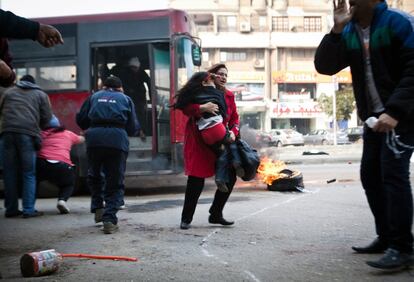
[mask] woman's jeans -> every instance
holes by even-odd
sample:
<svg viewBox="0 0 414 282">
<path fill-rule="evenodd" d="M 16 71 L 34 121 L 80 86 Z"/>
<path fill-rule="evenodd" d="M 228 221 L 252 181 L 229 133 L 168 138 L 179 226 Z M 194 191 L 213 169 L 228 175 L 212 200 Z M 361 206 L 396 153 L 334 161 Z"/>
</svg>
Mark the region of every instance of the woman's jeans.
<svg viewBox="0 0 414 282">
<path fill-rule="evenodd" d="M 382 240 L 389 243 L 389 246 L 402 252 L 412 253 L 413 249 L 413 236 L 411 231 L 413 219 L 413 201 L 409 175 L 410 160 L 413 150 L 397 147 L 400 151 L 404 151 L 398 159 L 395 155 L 386 145 L 386 134 L 374 132 L 365 126 L 363 135 L 364 141 L 360 175 L 362 184 L 366 194 L 370 208 L 374 216 L 377 235 Z M 400 141 L 410 146 L 414 146 L 414 132 L 400 133 Z"/>
<path fill-rule="evenodd" d="M 5 169 L 3 170 L 5 191 L 5 202 L 6 214 L 14 214 L 18 212 L 18 193 L 19 187 L 22 187 L 22 198 L 23 214 L 33 214 L 35 211 L 36 189 L 36 154 L 33 137 L 29 135 L 11 132 L 5 132 L 2 134 L 3 140 L 3 166 Z"/>
</svg>

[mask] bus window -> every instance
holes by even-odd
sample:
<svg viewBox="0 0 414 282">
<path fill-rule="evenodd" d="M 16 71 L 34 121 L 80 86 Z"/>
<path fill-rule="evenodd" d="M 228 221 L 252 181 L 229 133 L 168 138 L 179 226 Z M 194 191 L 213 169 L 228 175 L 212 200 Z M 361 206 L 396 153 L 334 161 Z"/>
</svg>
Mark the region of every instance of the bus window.
<svg viewBox="0 0 414 282">
<path fill-rule="evenodd" d="M 51 61 L 39 62 L 32 62 L 24 64 L 16 64 L 16 69 L 17 79 L 19 79 L 24 75 L 28 74 L 32 75 L 35 79 L 37 84 L 44 90 L 71 90 L 76 89 L 76 66 L 74 61 L 59 61 L 49 60 Z"/>
<path fill-rule="evenodd" d="M 193 61 L 193 41 L 187 37 L 178 37 L 176 40 L 176 47 L 177 69 L 177 89 L 180 89 L 188 80 L 194 72 L 198 70 L 196 66 Z"/>
</svg>

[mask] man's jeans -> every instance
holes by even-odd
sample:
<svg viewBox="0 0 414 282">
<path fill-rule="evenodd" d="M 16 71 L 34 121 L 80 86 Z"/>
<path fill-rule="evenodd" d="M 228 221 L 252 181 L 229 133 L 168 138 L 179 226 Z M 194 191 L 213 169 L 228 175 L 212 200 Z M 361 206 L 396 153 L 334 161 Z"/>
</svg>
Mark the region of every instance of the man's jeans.
<svg viewBox="0 0 414 282">
<path fill-rule="evenodd" d="M 413 201 L 409 176 L 410 158 L 413 150 L 396 147 L 401 151 L 405 151 L 397 159 L 395 155 L 386 145 L 386 134 L 374 132 L 365 126 L 363 138 L 364 138 L 363 153 L 361 164 L 361 181 L 367 197 L 369 205 L 375 219 L 376 232 L 381 239 L 387 241 L 391 247 L 403 252 L 413 252 L 413 236 L 411 230 L 413 219 Z M 407 145 L 414 146 L 414 132 L 400 133 L 400 141 Z"/>
<path fill-rule="evenodd" d="M 23 214 L 32 214 L 35 212 L 36 188 L 36 152 L 34 146 L 33 137 L 29 135 L 10 132 L 5 132 L 2 134 L 3 140 L 3 169 L 5 192 L 5 202 L 6 214 L 15 214 L 18 210 L 18 193 L 19 187 L 22 187 L 22 198 Z"/>
<path fill-rule="evenodd" d="M 91 191 L 91 212 L 95 212 L 98 209 L 105 207 L 103 215 L 103 222 L 112 222 L 113 224 L 117 224 L 117 217 L 116 215 L 120 207 L 123 203 L 124 189 L 124 177 L 126 166 L 126 161 L 128 153 L 118 149 L 102 147 L 87 148 L 88 162 L 88 185 Z"/>
</svg>

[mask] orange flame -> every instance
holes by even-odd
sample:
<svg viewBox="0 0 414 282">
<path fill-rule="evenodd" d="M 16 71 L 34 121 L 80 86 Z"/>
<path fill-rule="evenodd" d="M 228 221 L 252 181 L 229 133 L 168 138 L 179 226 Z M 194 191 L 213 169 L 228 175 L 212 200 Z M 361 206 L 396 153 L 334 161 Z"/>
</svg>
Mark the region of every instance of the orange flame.
<svg viewBox="0 0 414 282">
<path fill-rule="evenodd" d="M 286 164 L 282 161 L 278 160 L 272 160 L 266 157 L 265 157 L 261 159 L 261 161 L 259 167 L 257 171 L 260 179 L 265 183 L 269 185 L 272 185 L 273 181 L 274 181 L 280 178 L 285 178 L 289 176 L 287 175 L 279 172 L 286 168 Z"/>
</svg>

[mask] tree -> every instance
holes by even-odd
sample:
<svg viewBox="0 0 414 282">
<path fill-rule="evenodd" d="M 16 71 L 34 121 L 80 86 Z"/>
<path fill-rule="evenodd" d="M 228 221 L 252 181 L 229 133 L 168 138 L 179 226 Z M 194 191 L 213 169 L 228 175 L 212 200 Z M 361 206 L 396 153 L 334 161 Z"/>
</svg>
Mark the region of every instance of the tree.
<svg viewBox="0 0 414 282">
<path fill-rule="evenodd" d="M 351 86 L 346 86 L 337 91 L 336 92 L 336 120 L 349 120 L 353 111 L 355 110 L 355 101 L 353 93 L 353 90 Z M 326 114 L 333 117 L 333 97 L 327 95 L 323 93 L 318 99 L 318 103 Z"/>
</svg>

